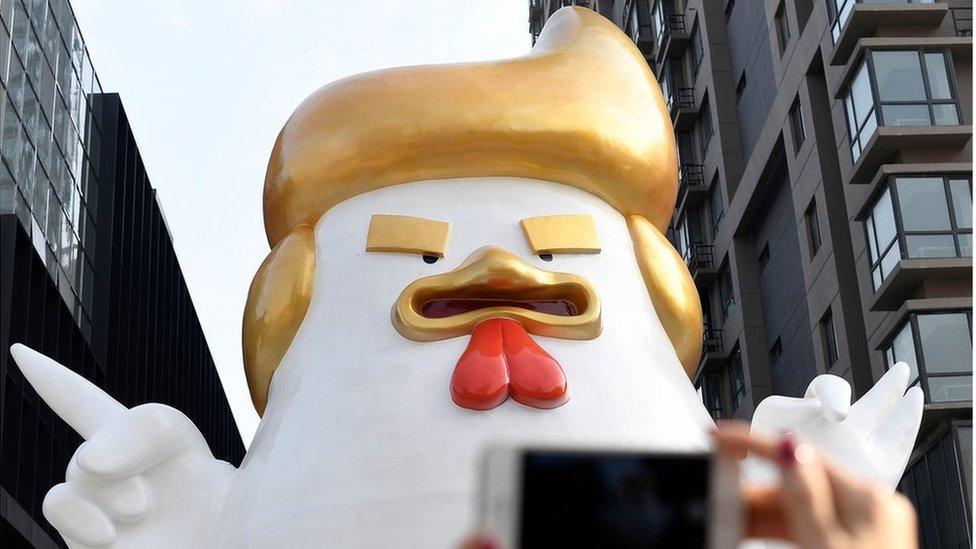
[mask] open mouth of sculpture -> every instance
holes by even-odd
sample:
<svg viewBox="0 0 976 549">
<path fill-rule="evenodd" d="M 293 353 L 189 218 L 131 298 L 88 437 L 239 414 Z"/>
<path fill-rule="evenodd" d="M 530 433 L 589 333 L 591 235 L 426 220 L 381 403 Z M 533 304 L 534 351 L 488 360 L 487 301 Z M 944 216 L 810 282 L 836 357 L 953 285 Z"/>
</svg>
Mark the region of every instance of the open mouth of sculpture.
<svg viewBox="0 0 976 549">
<path fill-rule="evenodd" d="M 521 262 L 506 261 L 492 266 L 492 257 L 450 272 L 420 279 L 406 287 L 397 300 L 393 312 L 394 325 L 401 334 L 416 341 L 432 341 L 471 334 L 479 323 L 496 318 L 515 320 L 530 333 L 566 339 L 591 339 L 600 334 L 600 304 L 595 292 L 586 280 L 576 275 L 541 270 Z"/>
<path fill-rule="evenodd" d="M 568 299 L 532 300 L 527 301 L 519 300 L 483 298 L 460 299 L 456 298 L 446 298 L 444 299 L 432 299 L 422 304 L 420 308 L 421 315 L 427 318 L 443 318 L 473 311 L 495 307 L 518 308 L 555 316 L 569 317 L 577 315 L 577 305 Z"/>
</svg>

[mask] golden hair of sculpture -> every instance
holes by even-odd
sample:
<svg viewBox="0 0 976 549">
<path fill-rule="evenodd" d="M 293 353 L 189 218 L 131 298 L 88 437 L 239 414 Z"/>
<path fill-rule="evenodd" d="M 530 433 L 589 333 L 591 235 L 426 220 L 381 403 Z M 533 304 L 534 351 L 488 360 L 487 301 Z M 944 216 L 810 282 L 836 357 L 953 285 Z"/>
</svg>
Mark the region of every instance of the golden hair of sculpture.
<svg viewBox="0 0 976 549">
<path fill-rule="evenodd" d="M 387 69 L 349 77 L 324 86 L 304 101 L 286 123 L 274 144 L 264 187 L 264 218 L 271 251 L 253 280 L 245 309 L 243 330 L 244 364 L 254 406 L 261 415 L 266 405 L 272 376 L 304 318 L 311 298 L 315 259 L 314 224 L 323 213 L 341 201 L 372 190 L 422 180 L 487 176 L 509 176 L 551 181 L 576 187 L 602 198 L 626 217 L 638 263 L 655 309 L 685 371 L 694 377 L 702 346 L 702 311 L 695 285 L 682 259 L 664 236 L 677 195 L 677 159 L 672 124 L 659 86 L 638 48 L 615 25 L 589 9 L 562 9 L 550 18 L 529 55 L 500 61 Z"/>
</svg>

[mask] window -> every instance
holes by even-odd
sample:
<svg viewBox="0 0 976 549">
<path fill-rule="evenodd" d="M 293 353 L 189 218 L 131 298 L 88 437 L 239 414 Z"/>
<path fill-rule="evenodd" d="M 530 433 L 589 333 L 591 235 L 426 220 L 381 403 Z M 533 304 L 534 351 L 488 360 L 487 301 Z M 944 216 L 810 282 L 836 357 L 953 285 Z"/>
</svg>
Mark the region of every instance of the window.
<svg viewBox="0 0 976 549">
<path fill-rule="evenodd" d="M 760 273 L 764 270 L 769 261 L 770 254 L 769 245 L 767 242 L 762 249 L 759 255 L 758 260 L 758 264 Z"/>
<path fill-rule="evenodd" d="M 784 2 L 781 1 L 775 13 L 774 20 L 775 28 L 777 35 L 780 55 L 782 55 L 788 45 L 791 35 Z"/>
<path fill-rule="evenodd" d="M 725 13 L 726 17 L 730 17 L 735 5 L 735 0 L 727 0 L 727 2 L 725 8 Z"/>
<path fill-rule="evenodd" d="M 828 367 L 832 365 L 837 361 L 839 357 L 834 324 L 832 318 L 832 312 L 829 308 L 820 322 L 820 328 L 824 349 L 824 356 Z"/>
<path fill-rule="evenodd" d="M 806 211 L 804 216 L 808 234 L 810 254 L 811 260 L 815 257 L 822 244 L 822 240 L 816 201 L 812 200 Z"/>
<path fill-rule="evenodd" d="M 722 265 L 719 283 L 720 297 L 722 305 L 723 315 L 723 320 L 728 318 L 730 314 L 730 310 L 735 301 L 732 281 L 728 265 L 728 262 Z"/>
<path fill-rule="evenodd" d="M 972 400 L 972 345 L 971 318 L 969 312 L 954 312 L 912 314 L 884 350 L 886 366 L 890 368 L 895 362 L 906 362 L 911 369 L 910 384 L 920 383 L 929 402 L 943 402 Z"/>
<path fill-rule="evenodd" d="M 769 351 L 769 361 L 770 365 L 775 365 L 778 361 L 782 354 L 782 347 L 781 338 L 777 336 L 777 338 L 772 346 Z"/>
<path fill-rule="evenodd" d="M 699 115 L 698 127 L 700 143 L 703 158 L 704 158 L 714 132 L 712 117 L 710 110 L 710 106 L 707 94 L 703 100 L 702 110 Z"/>
<path fill-rule="evenodd" d="M 717 175 L 713 182 L 709 198 L 709 205 L 711 209 L 713 232 L 716 232 L 719 225 L 724 216 L 724 205 L 720 186 Z"/>
<path fill-rule="evenodd" d="M 789 111 L 789 117 L 795 152 L 799 150 L 805 139 L 805 130 L 803 120 L 801 104 L 797 95 Z"/>
<path fill-rule="evenodd" d="M 730 383 L 731 403 L 732 412 L 736 410 L 747 392 L 740 350 L 737 344 L 730 356 L 728 360 L 728 374 Z"/>
<path fill-rule="evenodd" d="M 744 71 L 740 76 L 735 89 L 735 96 L 737 105 L 741 99 L 747 84 L 746 75 Z"/>
<path fill-rule="evenodd" d="M 878 125 L 899 126 L 959 125 L 960 115 L 949 71 L 949 59 L 945 52 L 908 50 L 904 51 L 867 51 L 844 97 L 853 161 L 857 161 Z"/>
<path fill-rule="evenodd" d="M 722 377 L 720 372 L 709 372 L 702 375 L 699 384 L 699 394 L 705 407 L 709 412 L 713 419 L 719 419 L 725 417 L 724 409 L 722 399 Z"/>
<path fill-rule="evenodd" d="M 692 32 L 691 39 L 691 50 L 693 74 L 697 75 L 704 55 L 703 46 L 701 39 L 699 26 L 697 24 Z"/>
<path fill-rule="evenodd" d="M 967 176 L 899 176 L 891 178 L 889 185 L 876 201 L 865 223 L 873 286 L 876 291 L 902 258 L 972 257 L 972 200 L 971 181 Z"/>
</svg>

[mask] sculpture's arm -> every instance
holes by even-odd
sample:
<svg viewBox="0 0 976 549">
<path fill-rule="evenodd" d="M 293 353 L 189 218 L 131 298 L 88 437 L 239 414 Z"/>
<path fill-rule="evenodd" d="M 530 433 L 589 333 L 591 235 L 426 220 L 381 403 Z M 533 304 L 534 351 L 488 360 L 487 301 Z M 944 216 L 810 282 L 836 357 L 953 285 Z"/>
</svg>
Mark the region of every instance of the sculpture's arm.
<svg viewBox="0 0 976 549">
<path fill-rule="evenodd" d="M 227 494 L 235 469 L 229 464 L 214 458 L 203 436 L 186 416 L 174 408 L 159 404 L 147 404 L 128 409 L 90 382 L 49 358 L 19 344 L 11 347 L 11 353 L 24 375 L 45 402 L 86 440 L 76 451 L 67 468 L 66 481 L 53 487 L 44 499 L 42 510 L 47 519 L 62 535 L 69 547 L 206 547 L 211 535 L 211 529 Z"/>
</svg>

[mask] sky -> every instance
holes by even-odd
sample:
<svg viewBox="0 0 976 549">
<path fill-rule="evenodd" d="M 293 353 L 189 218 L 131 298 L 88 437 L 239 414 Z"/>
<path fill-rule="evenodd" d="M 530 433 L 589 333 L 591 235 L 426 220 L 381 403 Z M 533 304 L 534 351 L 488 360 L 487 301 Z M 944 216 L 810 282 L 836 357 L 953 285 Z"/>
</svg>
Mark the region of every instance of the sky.
<svg viewBox="0 0 976 549">
<path fill-rule="evenodd" d="M 512 57 L 529 51 L 528 0 L 492 0 L 484 3 L 453 0 L 232 0 L 71 0 L 103 90 L 120 94 L 153 187 L 157 189 L 178 257 L 224 387 L 245 443 L 249 444 L 259 420 L 251 404 L 243 371 L 240 335 L 243 310 L 250 281 L 269 250 L 263 228 L 261 196 L 268 157 L 278 131 L 298 104 L 316 89 L 336 79 L 369 70 L 406 65 L 460 62 Z"/>
</svg>

